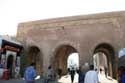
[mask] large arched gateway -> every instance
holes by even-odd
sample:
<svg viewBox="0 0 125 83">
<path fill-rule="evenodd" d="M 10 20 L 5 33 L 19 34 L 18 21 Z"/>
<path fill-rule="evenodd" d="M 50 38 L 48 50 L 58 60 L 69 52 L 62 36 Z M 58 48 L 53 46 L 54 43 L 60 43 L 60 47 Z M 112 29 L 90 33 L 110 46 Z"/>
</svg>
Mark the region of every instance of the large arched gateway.
<svg viewBox="0 0 125 83">
<path fill-rule="evenodd" d="M 108 70 L 108 76 L 109 74 L 112 78 L 113 74 L 114 71 L 115 73 L 115 69 L 113 67 L 116 65 L 114 64 L 113 64 L 115 59 L 114 50 L 112 46 L 106 43 L 101 43 L 103 44 L 100 44 L 96 47 L 94 52 L 93 55 L 94 55 L 93 58 L 95 69 L 96 67 L 99 72 L 100 68 L 103 68 L 101 69 L 105 71 L 104 68 L 105 70 L 105 66 Z"/>
<path fill-rule="evenodd" d="M 43 58 L 40 63 L 43 70 L 42 70 L 44 75 L 46 74 L 48 66 L 53 65 L 55 69 L 58 68 L 64 68 L 63 74 L 64 73 L 65 75 L 66 69 L 66 60 L 68 56 L 69 53 L 76 52 L 78 51 L 79 55 L 79 65 L 81 66 L 87 63 L 87 64 L 91 64 L 94 62 L 95 68 L 97 65 L 106 66 L 108 69 L 108 74 L 111 76 L 116 77 L 117 75 L 118 64 L 117 64 L 120 59 L 118 59 L 118 54 L 120 49 L 125 48 L 125 27 L 125 12 L 113 12 L 115 13 L 95 14 L 97 15 L 76 16 L 68 17 L 43 20 L 22 23 L 21 22 L 18 26 L 17 35 L 17 39 L 27 48 L 25 48 L 26 50 L 29 46 L 33 46 L 33 47 L 30 48 L 36 49 L 37 53 L 41 52 L 42 50 L 42 54 L 39 56 Z M 103 62 L 97 63 L 96 59 L 93 62 L 93 56 L 98 60 L 104 58 Z M 72 44 L 68 45 L 63 42 L 73 43 L 73 46 Z M 39 48 L 35 47 L 34 46 L 38 46 L 38 47 Z M 56 48 L 57 47 L 56 51 L 54 48 Z"/>
<path fill-rule="evenodd" d="M 62 69 L 62 74 L 64 74 L 62 75 L 67 74 L 67 64 L 68 56 L 69 58 L 70 54 L 75 53 L 77 53 L 77 50 L 73 47 L 69 45 L 62 45 L 60 46 L 55 50 L 53 58 L 51 59 L 52 61 L 51 65 L 53 66 L 54 70 L 61 69 Z"/>
</svg>

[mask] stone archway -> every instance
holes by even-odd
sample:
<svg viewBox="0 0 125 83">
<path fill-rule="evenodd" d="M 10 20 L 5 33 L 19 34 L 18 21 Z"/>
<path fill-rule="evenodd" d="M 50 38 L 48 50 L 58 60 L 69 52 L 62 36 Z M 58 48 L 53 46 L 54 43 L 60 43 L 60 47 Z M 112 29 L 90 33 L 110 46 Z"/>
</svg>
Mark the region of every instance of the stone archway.
<svg viewBox="0 0 125 83">
<path fill-rule="evenodd" d="M 105 68 L 108 68 L 108 62 L 106 54 L 103 52 L 98 52 L 93 55 L 94 69 L 95 69 L 100 73 L 101 73 L 100 70 L 100 69 L 105 70 Z"/>
<path fill-rule="evenodd" d="M 67 74 L 67 64 L 68 56 L 72 53 L 77 53 L 77 50 L 73 47 L 69 45 L 62 45 L 60 46 L 55 50 L 53 59 L 52 60 L 52 65 L 54 69 L 54 70 L 61 69 L 62 69 L 62 73 L 63 75 Z"/>
<path fill-rule="evenodd" d="M 101 66 L 107 66 L 108 69 L 108 75 L 112 77 L 116 77 L 114 76 L 115 75 L 114 72 L 115 72 L 115 69 L 114 68 L 115 68 L 115 65 L 113 63 L 115 59 L 115 54 L 114 54 L 114 50 L 112 46 L 106 43 L 99 44 L 95 49 L 93 54 L 94 56 L 93 57 L 95 57 L 96 54 L 100 58 L 100 62 L 102 62 L 102 64 L 98 64 L 98 66 L 101 65 Z M 93 59 L 94 59 L 94 58 Z M 94 61 L 94 60 L 93 60 Z M 98 68 L 99 68 L 99 67 Z"/>
<path fill-rule="evenodd" d="M 36 63 L 36 66 L 35 66 L 38 74 L 41 75 L 42 73 L 42 68 L 41 70 L 43 61 L 42 59 L 44 59 L 41 57 L 44 57 L 40 54 L 42 54 L 40 50 L 37 46 L 32 46 L 30 47 L 29 47 L 27 56 L 27 60 L 29 64 L 33 62 Z"/>
</svg>

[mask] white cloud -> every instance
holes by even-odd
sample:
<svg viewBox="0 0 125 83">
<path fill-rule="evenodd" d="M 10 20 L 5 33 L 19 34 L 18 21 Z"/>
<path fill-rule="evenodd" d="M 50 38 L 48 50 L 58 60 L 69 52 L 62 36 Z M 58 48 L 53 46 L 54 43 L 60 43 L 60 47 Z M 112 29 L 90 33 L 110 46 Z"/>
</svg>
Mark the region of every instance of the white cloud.
<svg viewBox="0 0 125 83">
<path fill-rule="evenodd" d="M 49 18 L 60 17 L 76 15 L 85 14 L 97 13 L 104 12 L 117 11 L 121 10 L 125 10 L 125 1 L 123 0 L 1 0 L 0 3 L 0 30 L 0 34 L 4 34 L 15 35 L 16 33 L 17 26 L 19 22 L 34 20 L 44 19 Z"/>
</svg>

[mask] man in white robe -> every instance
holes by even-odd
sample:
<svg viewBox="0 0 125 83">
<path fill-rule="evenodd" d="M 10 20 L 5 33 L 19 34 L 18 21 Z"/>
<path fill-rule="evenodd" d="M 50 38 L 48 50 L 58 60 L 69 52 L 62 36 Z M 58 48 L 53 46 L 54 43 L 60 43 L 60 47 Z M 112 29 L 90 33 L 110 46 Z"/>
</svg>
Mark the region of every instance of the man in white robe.
<svg viewBox="0 0 125 83">
<path fill-rule="evenodd" d="M 94 71 L 94 66 L 92 65 L 90 65 L 90 70 L 86 73 L 84 81 L 84 83 L 99 83 L 98 75 L 96 71 Z"/>
</svg>

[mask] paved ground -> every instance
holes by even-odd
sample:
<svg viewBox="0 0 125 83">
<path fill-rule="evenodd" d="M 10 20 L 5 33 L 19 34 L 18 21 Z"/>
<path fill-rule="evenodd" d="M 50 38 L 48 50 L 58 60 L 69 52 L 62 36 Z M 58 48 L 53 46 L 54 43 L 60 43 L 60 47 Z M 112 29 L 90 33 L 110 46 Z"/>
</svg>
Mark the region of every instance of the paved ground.
<svg viewBox="0 0 125 83">
<path fill-rule="evenodd" d="M 108 75 L 107 79 L 104 74 L 100 74 L 98 75 L 99 77 L 99 81 L 102 83 L 118 83 L 117 80 L 113 79 L 110 77 Z"/>
<path fill-rule="evenodd" d="M 104 74 L 99 74 L 99 79 L 101 83 L 119 83 L 115 80 L 110 78 L 111 77 L 106 78 Z M 71 83 L 70 79 L 70 75 L 65 75 L 67 76 L 63 76 L 60 80 L 59 78 L 58 82 L 57 82 L 54 81 L 49 83 Z M 18 79 L 14 80 L 16 79 L 12 79 L 10 80 L 0 80 L 0 83 L 24 83 L 26 82 L 22 79 Z M 36 83 L 47 83 L 42 79 L 38 79 L 40 80 L 36 80 Z M 78 75 L 76 74 L 75 76 L 74 83 L 78 83 Z"/>
<path fill-rule="evenodd" d="M 71 83 L 71 80 L 70 75 L 65 75 L 67 76 L 64 76 L 60 79 L 57 81 L 60 83 Z M 75 74 L 74 81 L 74 83 L 78 83 L 78 74 Z"/>
<path fill-rule="evenodd" d="M 99 77 L 99 81 L 102 83 L 118 83 L 116 80 L 109 77 L 106 78 L 104 74 L 100 74 L 98 75 Z M 61 83 L 71 83 L 71 82 L 70 78 L 71 80 L 70 75 L 65 75 L 67 76 L 63 76 L 60 80 L 57 80 Z M 74 79 L 74 83 L 78 83 L 78 75 L 76 74 Z"/>
<path fill-rule="evenodd" d="M 14 79 L 4 80 L 0 79 L 0 83 L 24 83 L 26 82 L 22 79 Z M 35 81 L 37 82 L 35 83 L 48 83 L 43 79 L 39 79 Z M 52 82 L 48 82 L 51 83 L 59 83 L 56 81 L 50 81 Z"/>
<path fill-rule="evenodd" d="M 25 83 L 25 81 L 21 79 L 12 79 L 8 80 L 0 80 L 0 83 Z M 41 80 L 37 80 L 36 83 L 44 83 L 43 79 L 39 79 Z"/>
</svg>

